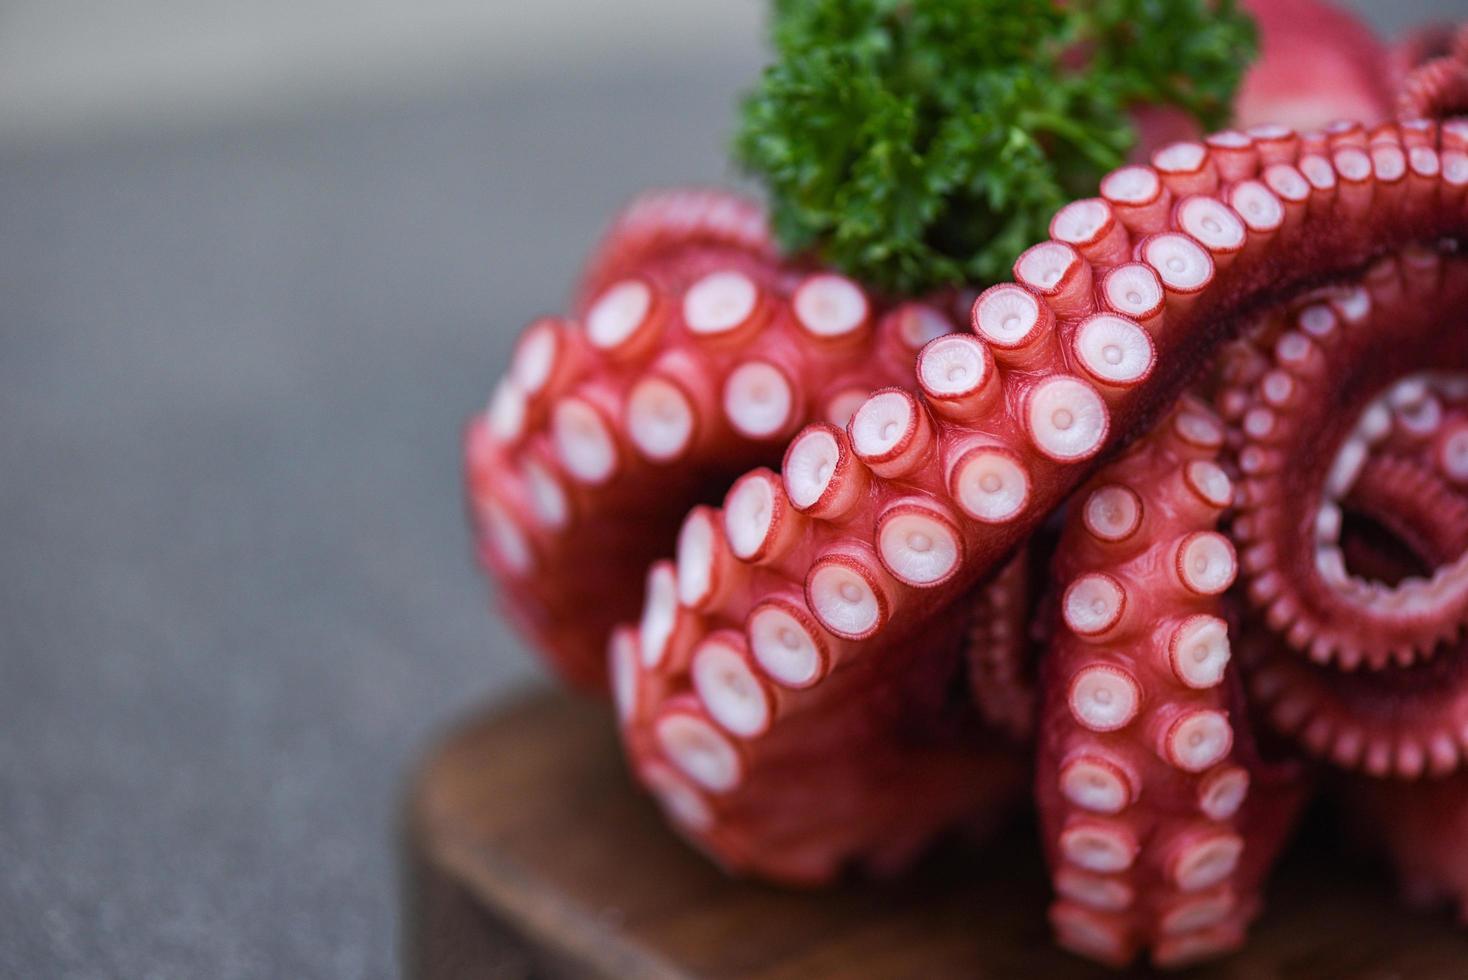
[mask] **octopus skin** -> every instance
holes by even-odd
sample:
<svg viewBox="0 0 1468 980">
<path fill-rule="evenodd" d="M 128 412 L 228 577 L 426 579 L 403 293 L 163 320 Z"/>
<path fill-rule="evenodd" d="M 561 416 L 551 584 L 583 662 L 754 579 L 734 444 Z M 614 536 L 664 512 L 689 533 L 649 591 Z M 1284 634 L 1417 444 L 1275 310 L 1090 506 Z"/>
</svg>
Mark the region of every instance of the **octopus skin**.
<svg viewBox="0 0 1468 980">
<path fill-rule="evenodd" d="M 1269 727 L 1341 774 L 1339 801 L 1391 858 L 1414 905 L 1450 901 L 1462 916 L 1468 908 L 1468 787 L 1462 772 L 1468 755 L 1468 646 L 1464 608 L 1452 595 L 1468 562 L 1468 500 L 1461 477 L 1467 348 L 1451 331 L 1468 300 L 1468 258 L 1411 248 L 1368 269 L 1359 282 L 1296 310 L 1275 342 L 1268 367 L 1237 406 L 1246 408 L 1238 461 L 1246 475 L 1235 539 L 1254 558 L 1249 593 L 1255 611 L 1241 647 L 1254 714 Z M 1298 358 L 1300 336 L 1308 337 L 1315 362 L 1307 369 Z M 1324 398 L 1334 414 L 1325 419 L 1317 408 Z"/>
<path fill-rule="evenodd" d="M 647 659 L 639 629 L 621 628 L 613 636 L 610 657 L 614 694 L 630 768 L 662 805 L 673 826 L 728 871 L 800 888 L 828 884 L 850 870 L 881 877 L 902 871 L 938 836 L 959 828 L 980 839 L 1016 810 L 1024 794 L 1027 768 L 1024 756 L 989 732 L 960 690 L 961 631 L 950 618 L 936 619 L 896 671 L 879 664 L 849 664 L 832 671 L 832 658 L 844 652 L 800 612 L 795 596 L 768 596 L 751 615 L 749 632 L 721 628 L 680 653 Z M 816 684 L 814 674 L 827 671 L 831 674 Z"/>
<path fill-rule="evenodd" d="M 1340 774 L 1339 802 L 1389 855 L 1415 905 L 1448 900 L 1463 914 L 1468 908 L 1468 787 L 1463 774 L 1468 752 L 1468 614 L 1457 592 L 1468 563 L 1468 500 L 1460 477 L 1468 346 L 1452 332 L 1468 301 L 1468 257 L 1414 247 L 1376 262 L 1358 278 L 1295 308 L 1269 340 L 1243 389 L 1226 389 L 1222 398 L 1235 410 L 1241 433 L 1234 450 L 1242 480 L 1234 537 L 1242 553 L 1251 611 L 1240 646 L 1252 712 L 1265 725 Z"/>
<path fill-rule="evenodd" d="M 1128 166 L 1101 181 L 1101 196 L 1068 205 L 1055 216 L 1051 239 L 1025 252 L 1015 264 L 1015 281 L 991 287 L 974 301 L 971 332 L 936 338 L 919 354 L 913 387 L 880 390 L 856 409 L 846 427 L 813 423 L 791 440 L 781 473 L 760 469 L 735 482 L 721 509 L 700 509 L 689 516 L 675 561 L 657 565 L 640 624 L 627 627 L 613 663 L 623 691 L 653 691 L 657 711 L 694 712 L 715 754 L 729 761 L 716 791 L 741 800 L 760 791 L 764 740 L 821 701 L 823 687 L 845 691 L 849 673 L 877 677 L 886 691 L 901 677 L 942 675 L 948 668 L 946 636 L 976 593 L 1097 466 L 1151 428 L 1224 343 L 1255 323 L 1262 308 L 1282 308 L 1333 281 L 1347 280 L 1402 250 L 1450 255 L 1468 233 L 1468 130 L 1462 122 L 1412 121 L 1369 129 L 1351 124 L 1303 135 L 1270 125 L 1165 147 L 1146 165 Z M 702 752 L 655 734 L 656 722 L 624 726 L 635 769 L 699 783 Z M 726 641 L 738 650 L 742 672 L 697 671 L 702 650 Z M 690 832 L 706 849 L 725 860 L 723 826 L 716 820 Z M 720 718 L 745 701 L 760 705 L 758 727 Z M 1135 934 L 1162 960 L 1186 959 L 1145 931 Z M 1155 732 L 1132 732 L 1136 753 L 1156 755 Z M 884 843 L 885 832 L 843 848 L 850 858 Z M 892 805 L 880 787 L 860 806 L 880 813 Z M 1250 902 L 1241 889 L 1238 916 Z"/>
<path fill-rule="evenodd" d="M 1053 564 L 1055 585 L 1062 590 L 1054 638 L 1043 661 L 1036 794 L 1056 898 L 1049 915 L 1060 945 L 1113 966 L 1127 965 L 1146 949 L 1157 967 L 1183 966 L 1237 947 L 1261 903 L 1260 888 L 1308 793 L 1294 766 L 1264 763 L 1253 746 L 1238 670 L 1231 663 L 1230 631 L 1223 598 L 1238 572 L 1233 546 L 1219 530 L 1235 491 L 1219 460 L 1225 430 L 1205 407 L 1185 400 L 1176 412 L 1079 491 Z"/>
<path fill-rule="evenodd" d="M 1390 662 L 1408 665 L 1440 643 L 1454 639 L 1468 621 L 1468 558 L 1448 562 L 1428 578 L 1412 576 L 1390 588 L 1349 574 L 1340 546 L 1342 505 L 1356 484 L 1366 461 L 1385 446 L 1408 439 L 1411 426 L 1427 427 L 1442 410 L 1436 389 L 1440 372 L 1461 371 L 1468 362 L 1468 345 L 1445 342 L 1441 313 L 1468 301 L 1468 265 L 1460 258 L 1416 247 L 1371 267 L 1358 285 L 1327 301 L 1306 305 L 1293 315 L 1293 328 L 1279 333 L 1266 357 L 1267 369 L 1244 396 L 1238 464 L 1243 475 L 1243 501 L 1234 529 L 1243 557 L 1247 593 L 1255 609 L 1293 647 L 1318 663 L 1336 662 L 1348 672 L 1363 664 L 1378 670 Z"/>
<path fill-rule="evenodd" d="M 908 377 L 918 347 L 954 326 L 940 303 L 881 303 L 846 277 L 776 261 L 759 209 L 739 197 L 712 191 L 683 190 L 646 194 L 623 212 L 588 264 L 572 320 L 548 317 L 533 322 L 518 340 L 510 366 L 484 412 L 469 420 L 464 439 L 466 495 L 480 561 L 498 582 L 507 612 L 568 681 L 583 688 L 605 688 L 605 648 L 613 625 L 636 614 L 649 564 L 671 546 L 683 513 L 696 503 L 717 498 L 733 478 L 751 465 L 777 463 L 787 437 L 809 420 L 844 422 L 853 405 L 871 391 Z"/>
<path fill-rule="evenodd" d="M 1431 658 L 1406 666 L 1391 664 L 1381 670 L 1342 671 L 1335 665 L 1309 663 L 1298 656 L 1262 623 L 1248 627 L 1239 655 L 1247 667 L 1255 716 L 1336 771 L 1336 797 L 1362 838 L 1384 852 L 1396 869 L 1405 899 L 1413 906 L 1451 905 L 1468 924 L 1468 863 L 1463 859 L 1468 838 L 1468 789 L 1462 761 L 1468 749 L 1468 646 L 1463 639 L 1437 647 Z M 1439 477 L 1415 459 L 1389 457 L 1367 461 L 1357 486 L 1372 484 L 1377 472 L 1390 477 L 1392 494 L 1367 493 L 1349 498 L 1349 506 L 1386 523 L 1385 510 L 1414 512 L 1412 533 L 1396 535 L 1398 547 L 1386 549 L 1366 540 L 1349 557 L 1351 568 L 1384 583 L 1395 583 L 1425 567 L 1455 559 L 1468 545 L 1468 498 L 1444 493 Z M 1407 492 L 1422 494 L 1409 501 L 1398 497 Z"/>
</svg>

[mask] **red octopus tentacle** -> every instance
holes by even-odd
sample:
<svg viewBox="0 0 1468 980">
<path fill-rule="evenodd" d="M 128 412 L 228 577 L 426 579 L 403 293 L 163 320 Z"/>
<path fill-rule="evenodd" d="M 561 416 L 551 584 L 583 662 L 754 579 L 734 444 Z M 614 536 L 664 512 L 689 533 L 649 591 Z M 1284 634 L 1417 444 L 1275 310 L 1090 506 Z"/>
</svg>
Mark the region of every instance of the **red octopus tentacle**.
<svg viewBox="0 0 1468 980">
<path fill-rule="evenodd" d="M 1264 621 L 1249 622 L 1236 646 L 1246 670 L 1253 714 L 1315 756 L 1358 774 L 1345 781 L 1342 799 L 1368 835 L 1378 839 L 1396 865 L 1407 897 L 1420 905 L 1450 899 L 1468 922 L 1468 867 L 1462 843 L 1468 839 L 1468 785 L 1463 774 L 1468 755 L 1468 640 L 1461 635 L 1464 613 L 1442 609 L 1439 595 L 1410 650 L 1392 644 L 1393 627 L 1411 626 L 1408 583 L 1435 583 L 1446 593 L 1468 550 L 1468 499 L 1452 475 L 1458 469 L 1457 431 L 1468 391 L 1461 373 L 1468 350 L 1449 340 L 1438 319 L 1459 314 L 1468 298 L 1468 260 L 1411 250 L 1366 272 L 1362 287 L 1295 311 L 1286 328 L 1267 340 L 1266 367 L 1235 372 L 1252 396 L 1240 400 L 1241 467 L 1246 473 L 1243 514 L 1234 526 L 1241 549 L 1259 560 L 1252 596 L 1264 601 Z M 1339 586 L 1349 571 L 1345 597 L 1355 614 L 1318 606 L 1317 573 Z M 1307 632 L 1272 604 L 1301 597 L 1315 621 Z M 1340 617 L 1351 636 L 1328 648 L 1318 628 L 1328 616 Z M 1324 541 L 1331 557 L 1302 569 L 1289 556 Z M 1312 663 L 1286 647 L 1276 629 L 1317 655 Z M 1371 520 L 1379 532 L 1351 526 L 1354 519 Z M 1273 593 L 1272 580 L 1299 591 Z"/>
<path fill-rule="evenodd" d="M 1336 661 L 1349 670 L 1363 663 L 1378 669 L 1391 660 L 1407 663 L 1456 636 L 1468 620 L 1468 558 L 1455 559 L 1427 579 L 1413 576 L 1392 587 L 1363 580 L 1346 568 L 1341 547 L 1342 503 L 1351 492 L 1374 449 L 1392 436 L 1394 412 L 1410 407 L 1403 393 L 1425 387 L 1404 376 L 1422 368 L 1461 369 L 1468 360 L 1468 348 L 1441 342 L 1440 312 L 1468 300 L 1468 262 L 1415 249 L 1375 266 L 1345 302 L 1308 305 L 1294 313 L 1291 328 L 1279 335 L 1268 354 L 1269 368 L 1251 384 L 1246 409 L 1240 420 L 1243 442 L 1236 457 L 1244 476 L 1240 514 L 1235 526 L 1249 597 L 1271 627 L 1318 663 Z"/>
<path fill-rule="evenodd" d="M 481 560 L 500 582 L 511 613 L 570 681 L 586 688 L 603 686 L 605 641 L 612 625 L 635 614 L 644 571 L 671 544 L 680 518 L 689 506 L 722 490 L 744 467 L 777 461 L 785 440 L 797 427 L 816 419 L 841 423 L 869 391 L 908 378 L 915 353 L 926 341 L 953 328 L 945 312 L 930 304 L 908 303 L 881 309 L 856 283 L 831 273 L 804 273 L 770 262 L 746 201 L 709 192 L 670 192 L 632 205 L 594 261 L 580 323 L 545 317 L 527 328 L 486 412 L 469 421 L 464 442 L 470 517 L 477 530 Z"/>
<path fill-rule="evenodd" d="M 1468 753 L 1468 661 L 1463 640 L 1434 648 L 1427 659 L 1406 665 L 1393 664 L 1374 670 L 1341 671 L 1336 665 L 1304 662 L 1263 625 L 1251 624 L 1240 646 L 1255 712 L 1308 751 L 1340 767 L 1362 771 L 1372 776 L 1414 779 L 1426 774 L 1441 776 L 1460 768 Z M 1458 559 L 1468 548 L 1468 501 L 1421 460 L 1391 455 L 1371 457 L 1345 501 L 1343 510 L 1374 522 L 1386 531 L 1386 540 L 1346 526 L 1339 540 L 1353 573 L 1389 584 Z"/>
<path fill-rule="evenodd" d="M 1177 966 L 1236 948 L 1260 904 L 1259 889 L 1305 795 L 1292 772 L 1260 762 L 1249 738 L 1221 602 L 1237 571 L 1232 547 L 1216 527 L 1233 497 L 1232 482 L 1216 461 L 1224 430 L 1197 404 L 1188 404 L 1080 491 L 1055 560 L 1054 578 L 1062 589 L 1057 628 L 1042 668 L 1042 709 L 1036 786 L 1048 859 L 1058 895 L 1050 917 L 1061 945 L 1114 966 L 1126 965 L 1145 949 L 1159 966 Z"/>
<path fill-rule="evenodd" d="M 630 766 L 683 835 L 730 871 L 803 887 L 826 884 L 849 868 L 883 876 L 901 870 L 937 835 L 963 825 L 983 835 L 1017 806 L 1024 790 L 1025 761 L 1008 747 L 987 745 L 967 704 L 951 696 L 960 666 L 957 624 L 945 619 L 924 636 L 923 653 L 889 671 L 870 664 L 830 670 L 843 651 L 801 611 L 798 598 L 768 599 L 751 613 L 746 631 L 723 629 L 704 634 L 680 656 L 647 656 L 665 630 L 693 634 L 693 623 L 659 621 L 663 611 L 653 601 L 640 627 L 617 630 L 610 650 L 611 670 Z M 673 575 L 679 589 L 687 577 L 682 563 Z"/>
<path fill-rule="evenodd" d="M 1426 774 L 1442 775 L 1460 769 L 1468 752 L 1468 672 L 1461 640 L 1420 664 L 1387 667 L 1380 671 L 1344 671 L 1307 662 L 1280 647 L 1279 638 L 1256 626 L 1240 646 L 1243 662 L 1248 665 L 1249 692 L 1254 709 L 1278 732 L 1293 737 L 1305 750 L 1342 768 L 1359 770 L 1371 776 L 1414 779 Z"/>
<path fill-rule="evenodd" d="M 1366 837 L 1377 839 L 1395 865 L 1407 899 L 1418 906 L 1450 901 L 1468 923 L 1468 868 L 1463 844 L 1468 838 L 1468 791 L 1463 764 L 1468 760 L 1468 640 L 1459 635 L 1433 646 L 1422 659 L 1378 665 L 1378 669 L 1341 670 L 1341 663 L 1310 663 L 1288 650 L 1266 626 L 1252 623 L 1239 644 L 1255 714 L 1313 754 L 1357 775 L 1343 782 L 1341 798 Z M 1401 281 L 1377 269 L 1369 294 L 1374 306 L 1384 293 L 1389 302 L 1357 318 L 1358 326 L 1380 325 L 1385 343 L 1357 346 L 1356 359 L 1382 364 L 1375 375 L 1357 370 L 1356 379 L 1374 379 L 1363 390 L 1378 390 L 1350 431 L 1368 446 L 1357 477 L 1335 511 L 1347 516 L 1330 534 L 1341 545 L 1345 566 L 1387 595 L 1397 583 L 1461 561 L 1468 548 L 1468 499 L 1455 479 L 1457 451 L 1443 451 L 1445 434 L 1456 432 L 1467 393 L 1461 374 L 1443 373 L 1462 363 L 1461 345 L 1425 342 L 1412 326 L 1413 317 L 1454 315 L 1468 295 L 1468 261 L 1447 259 L 1440 278 L 1411 276 L 1404 258 Z M 1348 525 L 1353 514 L 1374 522 L 1385 534 L 1367 534 Z M 1419 370 L 1380 384 L 1393 371 L 1414 370 Z M 1338 385 L 1348 390 L 1359 386 L 1337 374 Z M 1332 445 L 1317 429 L 1311 441 Z M 1384 357 L 1386 344 L 1398 353 Z"/>
<path fill-rule="evenodd" d="M 1278 640 L 1256 627 L 1241 645 L 1241 657 L 1248 665 L 1255 711 L 1314 753 L 1340 767 L 1364 772 L 1341 786 L 1341 800 L 1363 838 L 1377 842 L 1395 865 L 1406 901 L 1419 907 L 1453 902 L 1461 920 L 1468 924 L 1468 869 L 1463 842 L 1468 839 L 1468 781 L 1462 766 L 1468 745 L 1468 643 L 1439 650 L 1429 662 L 1372 673 L 1346 673 L 1306 663 L 1278 648 Z M 1455 514 L 1418 500 L 1409 505 L 1422 511 L 1413 521 L 1426 528 L 1443 515 L 1424 542 L 1443 542 L 1436 550 L 1420 550 L 1417 560 L 1440 561 L 1461 551 L 1468 524 L 1460 510 Z M 1399 575 L 1404 570 L 1399 555 L 1376 555 L 1386 574 Z M 1367 507 L 1381 500 L 1360 501 Z"/>
<path fill-rule="evenodd" d="M 595 296 L 619 279 L 666 261 L 684 268 L 703 247 L 713 252 L 714 262 L 724 258 L 724 251 L 733 248 L 774 264 L 778 257 L 765 212 L 756 201 L 713 188 L 688 187 L 648 191 L 640 194 L 618 213 L 588 262 L 580 284 L 578 308 L 583 312 Z"/>
<path fill-rule="evenodd" d="M 1468 61 L 1448 56 L 1427 61 L 1411 71 L 1403 81 L 1398 96 L 1396 112 L 1405 119 L 1442 118 L 1468 112 Z"/>
</svg>

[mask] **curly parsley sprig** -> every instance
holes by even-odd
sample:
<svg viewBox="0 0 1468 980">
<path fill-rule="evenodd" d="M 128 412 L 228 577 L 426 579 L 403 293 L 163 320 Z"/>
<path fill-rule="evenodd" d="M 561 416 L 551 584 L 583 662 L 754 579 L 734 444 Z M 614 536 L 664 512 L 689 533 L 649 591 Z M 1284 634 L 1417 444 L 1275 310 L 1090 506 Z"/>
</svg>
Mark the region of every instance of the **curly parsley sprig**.
<svg viewBox="0 0 1468 980">
<path fill-rule="evenodd" d="M 812 251 L 859 279 L 892 292 L 910 294 L 946 284 L 992 282 L 1024 247 L 1044 237 L 1049 216 L 1069 199 L 1094 193 L 1099 176 L 1123 162 L 1137 137 L 1128 109 L 1145 104 L 1175 105 L 1211 129 L 1221 124 L 1256 44 L 1253 23 L 1229 0 L 775 0 L 773 26 L 776 60 L 744 103 L 735 152 L 744 167 L 767 183 L 775 232 L 791 251 Z"/>
</svg>

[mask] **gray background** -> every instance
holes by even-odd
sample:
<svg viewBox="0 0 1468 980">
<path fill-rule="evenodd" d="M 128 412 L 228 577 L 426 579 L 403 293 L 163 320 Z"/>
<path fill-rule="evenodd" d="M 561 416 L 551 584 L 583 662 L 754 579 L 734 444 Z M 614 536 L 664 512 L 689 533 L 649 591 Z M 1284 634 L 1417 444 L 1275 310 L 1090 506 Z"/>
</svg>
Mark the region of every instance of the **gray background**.
<svg viewBox="0 0 1468 980">
<path fill-rule="evenodd" d="M 760 64 L 755 3 L 503 4 L 445 0 L 421 3 L 224 2 L 29 0 L 0 7 L 0 589 L 0 977 L 378 976 L 394 972 L 395 890 L 392 844 L 396 802 L 412 761 L 457 714 L 542 676 L 486 607 L 486 589 L 470 566 L 458 495 L 457 433 L 463 415 L 481 405 L 516 328 L 534 314 L 558 306 L 581 255 L 612 208 L 642 185 L 726 178 L 721 149 L 732 98 Z M 1388 27 L 1455 4 L 1400 3 L 1372 16 Z"/>
</svg>

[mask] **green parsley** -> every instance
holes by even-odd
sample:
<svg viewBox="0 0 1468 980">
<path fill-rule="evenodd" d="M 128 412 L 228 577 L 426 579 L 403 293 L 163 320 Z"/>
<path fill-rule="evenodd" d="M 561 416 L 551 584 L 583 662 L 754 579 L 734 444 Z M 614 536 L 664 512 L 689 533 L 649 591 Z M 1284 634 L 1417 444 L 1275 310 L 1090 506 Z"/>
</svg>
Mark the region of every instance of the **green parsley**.
<svg viewBox="0 0 1468 980">
<path fill-rule="evenodd" d="M 744 102 L 735 153 L 743 166 L 768 184 L 774 229 L 787 250 L 813 253 L 872 286 L 905 295 L 960 282 L 985 283 L 1001 275 L 1023 248 L 1044 237 L 1049 218 L 1065 201 L 1094 194 L 1100 175 L 1123 162 L 1137 137 L 1128 109 L 1145 104 L 1175 105 L 1210 129 L 1225 123 L 1233 95 L 1256 47 L 1253 22 L 1227 0 L 775 0 L 772 29 L 776 60 Z"/>
</svg>

